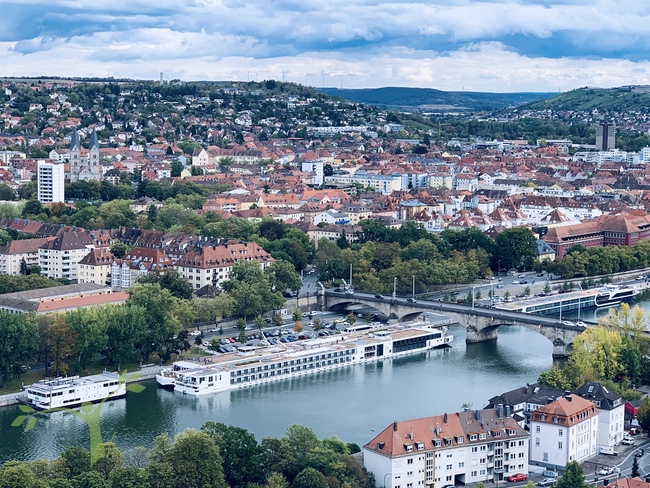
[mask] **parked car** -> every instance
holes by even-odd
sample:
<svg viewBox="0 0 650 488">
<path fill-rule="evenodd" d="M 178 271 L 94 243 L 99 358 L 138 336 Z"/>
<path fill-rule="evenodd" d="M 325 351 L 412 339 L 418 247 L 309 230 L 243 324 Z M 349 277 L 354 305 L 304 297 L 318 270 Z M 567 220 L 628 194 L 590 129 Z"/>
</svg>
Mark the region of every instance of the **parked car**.
<svg viewBox="0 0 650 488">
<path fill-rule="evenodd" d="M 556 482 L 556 479 L 554 478 L 545 478 L 543 479 L 536 484 L 539 486 L 545 487 L 550 486 L 554 486 Z"/>
<path fill-rule="evenodd" d="M 612 467 L 604 467 L 597 473 L 600 475 L 608 475 L 614 473 L 614 468 Z"/>
<path fill-rule="evenodd" d="M 566 321 L 562 321 L 562 324 L 566 326 L 574 326 L 575 324 L 573 322 L 569 321 L 564 320 Z"/>
<path fill-rule="evenodd" d="M 635 442 L 634 439 L 626 438 L 624 438 L 621 442 L 622 445 L 634 445 Z"/>
<path fill-rule="evenodd" d="M 644 454 L 644 449 L 642 448 L 638 449 L 635 452 L 635 457 L 642 457 Z"/>
<path fill-rule="evenodd" d="M 191 336 L 199 336 L 201 333 L 201 331 L 197 330 L 193 331 L 192 331 L 188 334 Z"/>
<path fill-rule="evenodd" d="M 631 435 L 634 436 L 639 434 L 641 433 L 641 429 L 637 427 L 631 427 L 628 432 L 630 436 Z"/>
<path fill-rule="evenodd" d="M 527 474 L 523 473 L 516 473 L 514 474 L 506 477 L 506 480 L 512 482 L 517 482 L 526 481 L 527 479 Z"/>
</svg>

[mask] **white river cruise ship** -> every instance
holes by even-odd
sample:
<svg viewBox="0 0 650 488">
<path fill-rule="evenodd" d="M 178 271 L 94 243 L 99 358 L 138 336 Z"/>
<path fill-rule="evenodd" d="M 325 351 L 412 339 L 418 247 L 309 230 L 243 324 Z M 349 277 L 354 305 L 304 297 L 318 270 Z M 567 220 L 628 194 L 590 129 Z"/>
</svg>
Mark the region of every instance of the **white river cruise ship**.
<svg viewBox="0 0 650 488">
<path fill-rule="evenodd" d="M 28 403 L 38 409 L 48 409 L 62 407 L 75 407 L 87 402 L 98 402 L 108 397 L 112 399 L 121 397 L 126 395 L 126 384 L 119 382 L 119 374 L 105 371 L 103 373 L 84 377 L 75 376 L 69 377 L 62 377 L 46 380 L 42 380 L 26 387 Z"/>
<path fill-rule="evenodd" d="M 265 383 L 334 369 L 349 365 L 386 359 L 428 350 L 449 345 L 454 340 L 447 328 L 427 322 L 412 322 L 394 325 L 390 325 L 368 331 L 350 333 L 262 348 L 251 346 L 241 346 L 238 352 L 224 354 L 211 359 L 209 364 L 191 369 L 177 369 L 174 385 L 174 391 L 190 395 L 201 395 Z"/>
</svg>

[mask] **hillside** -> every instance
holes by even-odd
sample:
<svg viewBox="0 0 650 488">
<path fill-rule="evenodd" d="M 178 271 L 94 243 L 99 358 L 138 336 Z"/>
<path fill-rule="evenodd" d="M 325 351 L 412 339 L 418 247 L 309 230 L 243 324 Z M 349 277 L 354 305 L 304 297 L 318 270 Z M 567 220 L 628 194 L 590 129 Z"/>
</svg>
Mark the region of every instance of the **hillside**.
<svg viewBox="0 0 650 488">
<path fill-rule="evenodd" d="M 607 89 L 590 87 L 585 87 L 574 90 L 546 99 L 525 104 L 516 109 L 521 110 L 530 110 L 535 111 L 540 110 L 588 112 L 597 108 L 600 112 L 608 111 L 631 112 L 639 111 L 645 112 L 650 104 L 650 86 L 625 86 Z"/>
<path fill-rule="evenodd" d="M 499 111 L 517 105 L 543 99 L 548 97 L 548 93 L 495 93 L 473 92 L 448 92 L 434 89 L 420 88 L 385 87 L 376 89 L 349 89 L 327 88 L 318 89 L 321 92 L 355 102 L 373 105 L 395 110 L 450 111 L 478 112 L 483 111 Z"/>
</svg>

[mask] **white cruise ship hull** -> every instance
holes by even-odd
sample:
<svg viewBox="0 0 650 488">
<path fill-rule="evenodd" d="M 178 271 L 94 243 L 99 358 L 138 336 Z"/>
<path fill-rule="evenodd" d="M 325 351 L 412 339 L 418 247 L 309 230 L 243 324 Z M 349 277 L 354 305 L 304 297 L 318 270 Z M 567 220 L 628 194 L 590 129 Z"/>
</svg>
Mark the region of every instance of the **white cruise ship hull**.
<svg viewBox="0 0 650 488">
<path fill-rule="evenodd" d="M 294 378 L 353 365 L 378 361 L 416 353 L 440 347 L 448 346 L 454 339 L 446 330 L 420 323 L 409 326 L 398 326 L 393 329 L 354 335 L 337 339 L 335 336 L 322 340 L 307 341 L 303 344 L 293 344 L 291 349 L 282 351 L 274 348 L 262 353 L 239 356 L 236 360 L 224 362 L 186 371 L 181 371 L 174 382 L 174 391 L 186 395 L 201 395 L 264 384 L 288 378 Z"/>
</svg>

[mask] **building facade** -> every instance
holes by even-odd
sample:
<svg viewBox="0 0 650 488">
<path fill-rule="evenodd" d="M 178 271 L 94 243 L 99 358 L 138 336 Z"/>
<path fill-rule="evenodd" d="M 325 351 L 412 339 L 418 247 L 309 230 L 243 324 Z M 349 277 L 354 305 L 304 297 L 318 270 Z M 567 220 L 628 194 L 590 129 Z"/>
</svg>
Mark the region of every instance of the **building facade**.
<svg viewBox="0 0 650 488">
<path fill-rule="evenodd" d="M 423 487 L 440 488 L 446 485 L 466 485 L 472 483 L 500 480 L 510 474 L 528 471 L 528 460 L 529 438 L 528 433 L 506 414 L 502 405 L 495 409 L 473 410 L 418 419 L 395 422 L 385 429 L 364 447 L 364 467 L 375 475 L 378 485 L 388 488 L 412 488 Z"/>
<path fill-rule="evenodd" d="M 174 268 L 191 283 L 195 291 L 207 285 L 220 288 L 223 282 L 228 279 L 232 266 L 242 260 L 250 261 L 257 260 L 264 270 L 273 262 L 273 258 L 256 243 L 252 242 L 229 241 L 225 244 L 220 246 L 207 246 L 195 251 L 191 251 L 182 256 L 176 261 Z"/>
<path fill-rule="evenodd" d="M 63 232 L 54 239 L 47 242 L 39 248 L 39 263 L 41 267 L 41 274 L 54 279 L 61 278 L 69 280 L 74 283 L 78 281 L 78 264 L 91 250 L 95 248 L 94 242 L 90 235 L 84 231 Z"/>
<path fill-rule="evenodd" d="M 530 461 L 548 466 L 565 467 L 568 462 L 575 461 L 580 462 L 597 454 L 598 438 L 599 410 L 593 402 L 574 394 L 567 393 L 562 397 L 539 408 L 532 414 L 530 423 L 531 435 Z"/>
<path fill-rule="evenodd" d="M 37 164 L 37 194 L 38 200 L 42 203 L 56 203 L 65 201 L 64 186 L 65 175 L 63 163 L 53 162 L 49 162 L 41 160 Z"/>
</svg>

